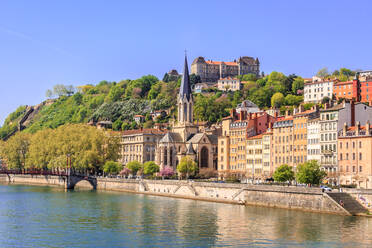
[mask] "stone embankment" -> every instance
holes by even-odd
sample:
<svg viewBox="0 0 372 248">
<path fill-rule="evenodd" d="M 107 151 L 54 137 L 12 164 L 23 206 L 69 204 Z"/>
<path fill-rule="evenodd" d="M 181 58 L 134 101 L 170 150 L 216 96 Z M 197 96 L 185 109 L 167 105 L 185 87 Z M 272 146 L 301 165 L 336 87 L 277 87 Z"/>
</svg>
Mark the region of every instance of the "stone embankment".
<svg viewBox="0 0 372 248">
<path fill-rule="evenodd" d="M 327 193 L 323 193 L 320 188 L 310 188 L 290 186 L 276 186 L 256 185 L 217 183 L 193 182 L 165 180 L 129 180 L 117 179 L 97 178 L 97 190 L 103 190 L 118 191 L 138 193 L 171 197 L 210 201 L 227 203 L 251 205 L 282 208 L 327 213 L 350 215 L 350 213 L 331 197 Z M 63 186 L 63 181 L 57 176 L 5 175 L 0 175 L 0 181 L 22 184 L 51 185 Z M 87 181 L 81 181 L 75 186 L 80 187 L 92 187 Z"/>
</svg>

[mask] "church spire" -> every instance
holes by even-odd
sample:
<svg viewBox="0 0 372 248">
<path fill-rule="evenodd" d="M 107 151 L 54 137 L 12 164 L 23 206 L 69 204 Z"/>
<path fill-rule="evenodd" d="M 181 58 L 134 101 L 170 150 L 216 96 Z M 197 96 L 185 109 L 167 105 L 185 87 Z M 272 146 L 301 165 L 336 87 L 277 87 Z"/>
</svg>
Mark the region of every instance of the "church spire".
<svg viewBox="0 0 372 248">
<path fill-rule="evenodd" d="M 189 101 L 192 96 L 190 81 L 189 74 L 187 59 L 186 53 L 185 55 L 185 59 L 183 72 L 179 96 L 182 100 L 185 96 L 188 101 Z"/>
</svg>

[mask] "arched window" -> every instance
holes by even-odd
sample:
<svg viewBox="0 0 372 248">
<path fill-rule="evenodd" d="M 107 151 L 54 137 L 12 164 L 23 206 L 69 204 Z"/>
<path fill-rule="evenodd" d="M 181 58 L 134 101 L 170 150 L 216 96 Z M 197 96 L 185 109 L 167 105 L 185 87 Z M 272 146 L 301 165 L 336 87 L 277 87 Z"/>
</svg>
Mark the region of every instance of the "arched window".
<svg viewBox="0 0 372 248">
<path fill-rule="evenodd" d="M 199 165 L 203 168 L 207 168 L 209 163 L 209 153 L 208 148 L 204 146 L 201 150 L 201 160 L 200 158 L 201 165 Z"/>
</svg>

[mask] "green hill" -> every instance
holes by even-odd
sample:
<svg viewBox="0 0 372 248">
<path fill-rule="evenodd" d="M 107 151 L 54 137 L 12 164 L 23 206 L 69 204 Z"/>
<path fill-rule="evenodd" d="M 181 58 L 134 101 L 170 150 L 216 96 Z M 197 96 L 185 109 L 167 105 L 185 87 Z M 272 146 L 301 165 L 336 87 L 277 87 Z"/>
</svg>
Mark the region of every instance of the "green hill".
<svg viewBox="0 0 372 248">
<path fill-rule="evenodd" d="M 0 130 L 0 138 L 4 140 L 19 130 L 32 133 L 48 128 L 56 128 L 67 123 L 86 123 L 106 120 L 113 121 L 113 130 L 123 130 L 137 128 L 137 124 L 133 121 L 133 116 L 139 114 L 146 116 L 146 123 L 140 124 L 147 128 L 151 127 L 155 124 L 149 114 L 151 111 L 164 109 L 169 111 L 169 115 L 156 120 L 156 122 L 166 122 L 177 115 L 176 110 L 177 95 L 180 83 L 180 79 L 178 81 L 160 80 L 154 76 L 148 75 L 135 80 L 123 80 L 117 83 L 113 82 L 102 81 L 96 85 L 86 85 L 75 88 L 71 86 L 57 85 L 46 93 L 48 100 L 36 106 L 22 106 L 8 116 Z M 212 123 L 219 121 L 229 114 L 229 110 L 237 104 L 246 99 L 253 101 L 261 108 L 269 107 L 274 103 L 276 107 L 299 104 L 303 98 L 296 95 L 298 90 L 303 88 L 303 79 L 294 75 L 287 76 L 278 72 L 273 72 L 266 76 L 258 79 L 253 75 L 247 75 L 239 76 L 241 80 L 245 81 L 244 86 L 240 91 L 230 92 L 222 92 L 212 87 L 200 94 L 194 94 L 194 108 L 195 119 Z M 278 92 L 282 94 L 275 96 L 274 102 L 271 97 Z"/>
</svg>

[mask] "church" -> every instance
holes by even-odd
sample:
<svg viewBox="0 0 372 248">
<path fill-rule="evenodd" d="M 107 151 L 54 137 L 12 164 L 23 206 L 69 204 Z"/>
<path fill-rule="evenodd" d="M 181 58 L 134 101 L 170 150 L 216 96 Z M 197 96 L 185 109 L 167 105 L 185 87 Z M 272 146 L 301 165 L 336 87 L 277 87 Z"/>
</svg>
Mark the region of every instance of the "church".
<svg viewBox="0 0 372 248">
<path fill-rule="evenodd" d="M 193 116 L 193 99 L 190 82 L 187 58 L 186 55 L 180 89 L 177 102 L 178 106 L 178 116 L 177 120 L 170 131 L 165 134 L 159 141 L 156 147 L 155 161 L 162 168 L 169 166 L 176 170 L 177 166 L 183 157 L 188 156 L 192 157 L 198 164 L 200 170 L 206 169 L 208 168 L 217 170 L 217 145 L 218 139 L 217 135 L 204 132 L 201 132 L 198 125 L 195 124 Z"/>
</svg>

